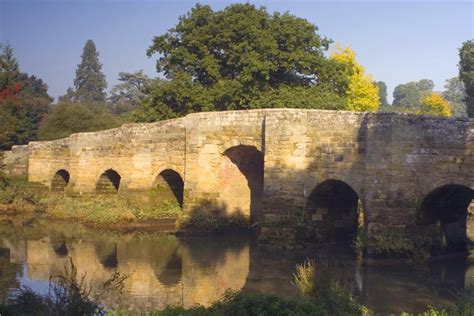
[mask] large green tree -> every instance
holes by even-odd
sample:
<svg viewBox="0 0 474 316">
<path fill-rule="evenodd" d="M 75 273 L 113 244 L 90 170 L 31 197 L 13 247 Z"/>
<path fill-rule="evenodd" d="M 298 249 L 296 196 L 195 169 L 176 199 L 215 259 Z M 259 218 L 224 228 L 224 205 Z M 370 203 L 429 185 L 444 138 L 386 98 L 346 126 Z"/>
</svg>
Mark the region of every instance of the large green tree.
<svg viewBox="0 0 474 316">
<path fill-rule="evenodd" d="M 102 72 L 102 65 L 99 60 L 99 54 L 93 41 L 92 40 L 88 40 L 85 45 L 81 57 L 81 61 L 76 70 L 76 76 L 74 80 L 74 90 L 68 88 L 68 93 L 62 97 L 63 101 L 85 102 L 90 104 L 99 103 L 104 103 L 106 100 L 106 89 L 107 85 L 104 74 Z"/>
<path fill-rule="evenodd" d="M 181 17 L 177 25 L 163 35 L 155 37 L 148 51 L 149 57 L 158 54 L 157 69 L 167 80 L 157 82 L 150 88 L 150 95 L 143 104 L 141 120 L 152 120 L 183 115 L 192 112 L 215 110 L 222 110 L 292 106 L 299 107 L 346 108 L 345 94 L 348 86 L 348 66 L 323 56 L 331 41 L 316 34 L 317 27 L 306 20 L 286 13 L 269 14 L 264 8 L 258 8 L 250 4 L 233 4 L 220 11 L 214 11 L 208 5 L 197 5 L 186 15 Z"/>
<path fill-rule="evenodd" d="M 41 79 L 21 72 L 17 59 L 14 56 L 12 47 L 7 45 L 1 47 L 0 60 L 0 149 L 8 149 L 15 144 L 24 144 L 32 140 L 37 140 L 37 131 L 40 123 L 47 112 L 53 99 L 47 93 L 48 87 Z"/>
<path fill-rule="evenodd" d="M 467 113 L 469 117 L 474 117 L 474 40 L 469 40 L 464 43 L 459 52 L 460 59 L 459 66 L 459 76 L 464 84 L 466 96 L 465 101 L 467 108 Z"/>
<path fill-rule="evenodd" d="M 422 97 L 433 91 L 434 85 L 433 80 L 423 79 L 416 82 L 409 82 L 405 84 L 401 84 L 395 87 L 393 94 L 393 106 L 398 108 L 413 109 L 418 109 L 421 105 L 421 101 Z"/>
<path fill-rule="evenodd" d="M 462 81 L 461 81 L 459 77 L 453 77 L 453 78 L 446 80 L 444 87 L 445 89 L 442 94 L 445 99 L 451 104 L 452 111 L 454 117 L 467 117 L 466 106 L 464 101 L 466 97 L 464 85 Z"/>
</svg>

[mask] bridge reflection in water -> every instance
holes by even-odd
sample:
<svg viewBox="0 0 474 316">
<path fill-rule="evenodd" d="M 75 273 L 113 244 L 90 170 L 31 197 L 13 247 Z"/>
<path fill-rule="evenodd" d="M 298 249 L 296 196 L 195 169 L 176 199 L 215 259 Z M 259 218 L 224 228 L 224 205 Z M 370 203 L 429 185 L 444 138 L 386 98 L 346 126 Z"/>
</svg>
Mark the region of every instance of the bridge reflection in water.
<svg viewBox="0 0 474 316">
<path fill-rule="evenodd" d="M 333 266 L 339 276 L 351 282 L 364 304 L 377 311 L 385 313 L 414 312 L 423 311 L 428 304 L 450 303 L 454 301 L 453 292 L 473 288 L 474 266 L 468 258 L 428 264 L 419 269 L 405 265 L 359 266 L 348 249 L 332 249 L 290 254 L 265 251 L 257 247 L 252 238 L 245 236 L 223 236 L 180 238 L 155 234 L 111 234 L 83 228 L 79 229 L 62 225 L 58 229 L 50 224 L 34 229 L 34 234 L 25 229 L 0 229 L 0 300 L 5 300 L 9 289 L 25 285 L 39 292 L 47 293 L 49 276 L 61 274 L 71 258 L 80 275 L 84 274 L 94 289 L 98 289 L 116 270 L 127 275 L 122 295 L 110 294 L 101 298 L 103 304 L 109 308 L 120 307 L 133 310 L 161 309 L 168 305 L 189 307 L 197 304 L 208 305 L 222 297 L 227 289 L 238 291 L 274 293 L 288 297 L 296 296 L 296 290 L 291 283 L 295 265 L 305 259 L 309 254 L 316 257 L 317 266 L 329 260 L 336 262 Z"/>
</svg>

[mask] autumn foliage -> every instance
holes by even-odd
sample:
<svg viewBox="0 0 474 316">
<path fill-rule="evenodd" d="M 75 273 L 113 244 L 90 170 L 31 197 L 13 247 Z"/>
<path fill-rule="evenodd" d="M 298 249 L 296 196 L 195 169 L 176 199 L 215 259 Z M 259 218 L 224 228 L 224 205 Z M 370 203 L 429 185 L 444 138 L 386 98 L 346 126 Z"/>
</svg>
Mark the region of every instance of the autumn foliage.
<svg viewBox="0 0 474 316">
<path fill-rule="evenodd" d="M 449 102 L 445 99 L 441 93 L 433 92 L 422 97 L 421 102 L 421 110 L 419 114 L 422 114 L 438 116 L 444 116 L 448 117 L 452 116 L 451 106 Z"/>
<path fill-rule="evenodd" d="M 356 60 L 356 53 L 351 49 L 338 47 L 336 52 L 331 55 L 332 59 L 340 63 L 347 65 L 350 71 L 349 78 L 349 83 L 347 93 L 347 109 L 351 111 L 377 111 L 379 104 L 379 88 L 375 84 L 373 78 L 368 74 L 366 74 L 364 69 Z"/>
</svg>

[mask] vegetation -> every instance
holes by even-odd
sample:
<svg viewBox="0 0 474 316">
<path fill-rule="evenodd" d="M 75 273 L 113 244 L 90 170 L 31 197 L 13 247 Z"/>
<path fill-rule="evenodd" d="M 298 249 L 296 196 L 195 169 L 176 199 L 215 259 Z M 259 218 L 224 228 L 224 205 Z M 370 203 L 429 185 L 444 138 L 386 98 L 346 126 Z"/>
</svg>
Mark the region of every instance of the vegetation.
<svg viewBox="0 0 474 316">
<path fill-rule="evenodd" d="M 144 74 L 142 70 L 132 73 L 120 72 L 118 79 L 120 83 L 114 86 L 111 91 L 111 95 L 109 98 L 109 102 L 112 109 L 113 113 L 118 115 L 128 113 L 137 109 L 147 96 L 149 92 L 150 87 L 153 82 L 154 81 Z"/>
<path fill-rule="evenodd" d="M 421 102 L 421 107 L 420 114 L 424 114 L 438 116 L 445 116 L 447 117 L 452 116 L 451 107 L 450 103 L 445 99 L 441 93 L 431 93 L 422 97 Z"/>
<path fill-rule="evenodd" d="M 7 177 L 0 172 L 0 211 L 11 213 L 14 212 L 31 213 L 39 209 L 39 201 L 43 196 L 42 194 L 28 188 L 28 183 L 26 177 Z"/>
<path fill-rule="evenodd" d="M 453 78 L 446 80 L 444 87 L 445 89 L 442 94 L 444 98 L 451 104 L 452 113 L 454 117 L 467 117 L 466 106 L 464 102 L 466 95 L 464 85 L 462 81 L 461 81 L 459 77 L 453 77 Z"/>
<path fill-rule="evenodd" d="M 40 79 L 21 72 L 17 60 L 14 56 L 13 50 L 10 45 L 3 46 L 0 44 L 0 146 L 0 150 L 4 150 L 8 149 L 15 144 L 24 144 L 37 139 L 37 132 L 39 124 L 47 112 L 50 104 L 53 100 L 47 93 L 48 86 Z"/>
<path fill-rule="evenodd" d="M 93 40 L 88 40 L 85 44 L 81 58 L 81 62 L 78 66 L 76 72 L 76 77 L 74 80 L 75 89 L 69 88 L 67 94 L 59 98 L 59 103 L 51 109 L 51 113 L 45 118 L 40 127 L 39 134 L 41 140 L 52 140 L 67 137 L 73 133 L 84 132 L 90 132 L 113 128 L 121 125 L 122 121 L 119 117 L 113 115 L 110 110 L 106 102 L 106 84 L 105 77 L 101 70 L 102 66 L 98 58 L 98 53 Z"/>
<path fill-rule="evenodd" d="M 240 214 L 233 215 L 226 217 L 217 216 L 209 212 L 204 211 L 200 212 L 193 212 L 189 215 L 183 215 L 178 218 L 177 225 L 178 230 L 183 231 L 208 232 L 226 232 L 247 231 L 251 228 L 249 219 Z"/>
<path fill-rule="evenodd" d="M 90 104 L 74 102 L 68 102 L 64 101 L 55 106 L 54 108 L 44 121 L 40 128 L 38 133 L 41 140 L 52 140 L 67 137 L 73 133 L 86 132 L 91 132 L 118 127 L 121 123 L 120 119 L 110 113 L 105 104 Z"/>
<path fill-rule="evenodd" d="M 299 107 L 347 109 L 346 94 L 352 69 L 345 64 L 326 58 L 324 54 L 331 41 L 316 34 L 317 27 L 306 20 L 284 13 L 269 14 L 264 8 L 257 8 L 250 4 L 233 4 L 220 11 L 214 11 L 208 5 L 197 5 L 186 15 L 181 18 L 175 27 L 165 34 L 154 38 L 153 43 L 148 50 L 148 55 L 160 54 L 157 61 L 157 71 L 165 76 L 167 80 L 157 82 L 151 87 L 149 97 L 145 100 L 139 119 L 149 121 L 180 116 L 194 112 L 218 110 L 232 110 L 269 107 Z"/>
<path fill-rule="evenodd" d="M 51 197 L 47 200 L 42 201 L 46 206 L 45 216 L 51 217 L 57 219 L 75 219 L 80 221 L 98 225 L 141 222 L 152 221 L 165 218 L 177 218 L 181 211 L 179 205 L 171 203 L 155 204 L 151 203 L 146 199 L 135 200 L 126 196 L 110 195 L 87 197 L 69 197 L 60 195 L 55 197 Z"/>
<path fill-rule="evenodd" d="M 418 225 L 404 230 L 395 228 L 378 232 L 373 238 L 370 244 L 373 257 L 395 257 L 408 258 L 419 263 L 426 261 L 431 255 L 431 251 L 435 249 L 439 249 L 441 246 L 440 236 L 436 230 L 433 230 L 433 227 L 422 227 Z"/>
<path fill-rule="evenodd" d="M 15 315 L 19 316 L 28 315 L 44 316 L 53 315 L 105 315 L 106 311 L 98 302 L 101 296 L 110 291 L 120 293 L 123 287 L 123 283 L 127 276 L 122 275 L 115 271 L 111 276 L 102 286 L 102 292 L 92 295 L 92 286 L 85 281 L 85 275 L 79 275 L 73 262 L 70 260 L 68 265 L 64 267 L 64 273 L 60 275 L 55 275 L 50 277 L 49 288 L 48 294 L 44 295 L 40 295 L 36 293 L 28 287 L 19 288 L 7 304 L 0 306 L 0 314 L 5 315 Z"/>
<path fill-rule="evenodd" d="M 266 315 L 270 316 L 277 315 L 358 315 L 365 315 L 365 309 L 361 308 L 356 304 L 353 306 L 349 303 L 345 305 L 336 305 L 342 303 L 347 303 L 337 300 L 322 301 L 309 298 L 303 298 L 285 299 L 274 295 L 262 294 L 258 294 L 236 293 L 228 292 L 221 301 L 217 302 L 210 307 L 206 308 L 200 306 L 190 309 L 186 309 L 179 307 L 169 307 L 160 312 L 152 313 L 152 315 L 170 316 L 174 315 Z"/>
<path fill-rule="evenodd" d="M 446 81 L 445 89 L 442 93 L 438 92 L 433 92 L 434 84 L 431 80 L 425 79 L 415 82 L 411 82 L 399 85 L 395 88 L 393 95 L 394 96 L 393 105 L 386 105 L 381 107 L 381 111 L 397 112 L 424 115 L 466 117 L 466 107 L 463 101 L 465 97 L 464 88 L 463 84 L 457 76 Z"/>
<path fill-rule="evenodd" d="M 460 59 L 459 66 L 459 76 L 461 80 L 464 84 L 466 96 L 464 99 L 467 107 L 467 113 L 469 117 L 474 117 L 474 41 L 472 40 L 464 42 L 459 52 Z"/>
<path fill-rule="evenodd" d="M 98 58 L 99 54 L 96 49 L 95 43 L 91 40 L 88 40 L 83 49 L 83 53 L 81 56 L 81 61 L 76 70 L 76 75 L 74 82 L 75 90 L 68 89 L 68 93 L 62 97 L 61 101 L 70 101 L 90 103 L 95 104 L 95 103 L 102 104 L 106 102 L 106 94 L 105 90 L 107 86 L 105 76 L 102 72 L 102 65 Z"/>
<path fill-rule="evenodd" d="M 387 98 L 387 87 L 385 82 L 382 81 L 378 81 L 374 84 L 378 87 L 379 91 L 379 107 L 384 107 L 389 105 Z"/>
<path fill-rule="evenodd" d="M 30 187 L 25 177 L 12 177 L 0 176 L 0 212 L 11 214 L 31 214 L 36 213 L 52 219 L 74 219 L 86 223 L 98 225 L 149 222 L 165 218 L 178 218 L 181 214 L 181 207 L 177 202 L 167 201 L 158 202 L 154 199 L 153 192 L 146 196 L 130 194 L 122 195 L 111 195 L 76 197 L 71 197 L 66 194 L 49 194 L 44 187 L 40 190 Z"/>
<path fill-rule="evenodd" d="M 356 56 L 355 52 L 349 48 L 339 48 L 337 52 L 334 52 L 331 56 L 331 58 L 341 64 L 346 65 L 346 68 L 350 70 L 348 75 L 349 81 L 347 92 L 347 109 L 351 111 L 376 111 L 379 106 L 379 89 L 377 85 L 375 85 L 371 76 L 365 73 L 364 68 L 356 62 L 355 56 Z"/>
</svg>

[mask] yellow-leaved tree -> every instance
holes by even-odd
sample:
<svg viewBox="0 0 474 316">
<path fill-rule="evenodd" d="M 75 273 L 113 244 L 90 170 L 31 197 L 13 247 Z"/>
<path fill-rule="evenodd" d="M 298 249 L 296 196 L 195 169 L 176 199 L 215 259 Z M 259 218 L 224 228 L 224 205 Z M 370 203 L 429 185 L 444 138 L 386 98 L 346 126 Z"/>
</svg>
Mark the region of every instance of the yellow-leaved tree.
<svg viewBox="0 0 474 316">
<path fill-rule="evenodd" d="M 365 73 L 364 69 L 356 60 L 356 53 L 348 47 L 344 48 L 337 46 L 337 51 L 331 54 L 331 58 L 336 61 L 347 65 L 351 71 L 351 74 L 349 78 L 349 84 L 347 93 L 348 105 L 348 110 L 353 111 L 377 111 L 379 106 L 379 89 L 375 84 L 371 75 Z"/>
<path fill-rule="evenodd" d="M 452 116 L 451 106 L 449 102 L 445 99 L 441 93 L 433 92 L 422 97 L 421 102 L 421 108 L 419 114 L 433 115 L 438 116 L 444 116 L 448 117 Z"/>
</svg>

